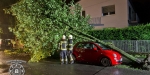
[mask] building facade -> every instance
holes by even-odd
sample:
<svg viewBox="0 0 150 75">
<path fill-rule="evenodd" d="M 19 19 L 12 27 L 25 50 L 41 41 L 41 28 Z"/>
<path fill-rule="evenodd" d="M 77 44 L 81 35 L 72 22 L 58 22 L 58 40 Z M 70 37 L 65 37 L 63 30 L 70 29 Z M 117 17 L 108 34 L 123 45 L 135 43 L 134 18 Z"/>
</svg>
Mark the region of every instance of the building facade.
<svg viewBox="0 0 150 75">
<path fill-rule="evenodd" d="M 91 19 L 89 20 L 89 24 L 93 25 L 95 29 L 107 28 L 109 27 L 122 28 L 127 27 L 131 25 L 137 24 L 139 21 L 138 15 L 137 15 L 132 6 L 129 0 L 81 0 L 78 2 L 82 7 L 82 13 L 81 13 L 83 16 L 90 15 Z"/>
</svg>

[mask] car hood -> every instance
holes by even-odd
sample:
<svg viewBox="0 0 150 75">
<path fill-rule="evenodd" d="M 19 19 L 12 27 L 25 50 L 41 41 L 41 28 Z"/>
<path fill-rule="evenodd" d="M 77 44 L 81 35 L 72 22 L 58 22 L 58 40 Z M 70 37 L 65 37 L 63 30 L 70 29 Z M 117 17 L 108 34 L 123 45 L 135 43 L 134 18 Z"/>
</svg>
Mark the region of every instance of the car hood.
<svg viewBox="0 0 150 75">
<path fill-rule="evenodd" d="M 106 53 L 107 53 L 111 54 L 114 53 L 118 55 L 122 55 L 120 53 L 114 50 L 110 49 L 108 50 L 102 50 Z"/>
</svg>

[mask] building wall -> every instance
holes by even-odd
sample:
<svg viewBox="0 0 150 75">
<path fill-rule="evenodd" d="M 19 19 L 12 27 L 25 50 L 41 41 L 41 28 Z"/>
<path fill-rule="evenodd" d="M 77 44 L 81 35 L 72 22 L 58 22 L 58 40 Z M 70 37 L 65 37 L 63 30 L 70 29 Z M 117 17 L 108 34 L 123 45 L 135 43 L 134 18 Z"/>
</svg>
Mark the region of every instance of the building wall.
<svg viewBox="0 0 150 75">
<path fill-rule="evenodd" d="M 127 4 L 128 6 L 127 2 L 128 4 L 127 0 L 81 0 L 80 2 L 79 0 L 79 4 L 82 6 L 83 10 L 87 13 L 86 14 L 91 16 L 91 18 L 100 17 L 101 17 L 101 24 L 104 24 L 104 26 L 98 26 L 94 28 L 97 29 L 109 27 L 123 28 L 128 26 L 128 11 L 126 10 L 128 10 L 127 6 L 128 8 Z M 110 5 L 115 5 L 115 14 L 107 16 L 102 16 L 102 7 L 104 6 L 108 6 Z"/>
</svg>

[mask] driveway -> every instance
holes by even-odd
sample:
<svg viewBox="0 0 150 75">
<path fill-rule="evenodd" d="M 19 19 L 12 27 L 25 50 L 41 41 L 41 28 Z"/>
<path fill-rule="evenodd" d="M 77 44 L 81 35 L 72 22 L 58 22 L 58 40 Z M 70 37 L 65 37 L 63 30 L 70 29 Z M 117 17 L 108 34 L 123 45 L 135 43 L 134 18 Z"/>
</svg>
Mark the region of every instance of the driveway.
<svg viewBox="0 0 150 75">
<path fill-rule="evenodd" d="M 138 70 L 128 69 L 118 68 L 114 66 L 110 67 L 105 67 L 93 65 L 83 64 L 75 63 L 77 64 L 69 64 L 65 65 L 67 64 L 60 65 L 60 62 L 57 60 L 49 60 L 44 61 L 36 63 L 30 63 L 22 64 L 24 67 L 25 71 L 25 75 L 149 75 L 150 73 L 150 71 L 146 71 Z M 21 59 L 19 58 L 11 58 L 7 56 L 1 51 L 0 52 L 0 59 L 1 63 L 0 68 L 0 75 L 8 75 L 8 70 L 10 66 L 6 64 L 6 61 L 16 59 Z M 24 60 L 23 58 L 22 60 Z"/>
</svg>

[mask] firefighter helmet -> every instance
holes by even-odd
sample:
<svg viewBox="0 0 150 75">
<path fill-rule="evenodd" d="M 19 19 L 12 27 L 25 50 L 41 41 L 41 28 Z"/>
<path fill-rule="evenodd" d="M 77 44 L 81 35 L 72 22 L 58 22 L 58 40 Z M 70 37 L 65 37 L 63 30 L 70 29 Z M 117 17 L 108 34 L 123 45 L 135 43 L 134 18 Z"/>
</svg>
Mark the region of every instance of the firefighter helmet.
<svg viewBox="0 0 150 75">
<path fill-rule="evenodd" d="M 74 37 L 71 35 L 69 35 L 69 39 L 72 39 Z"/>
<path fill-rule="evenodd" d="M 62 39 L 66 39 L 66 37 L 67 36 L 63 35 Z"/>
</svg>

